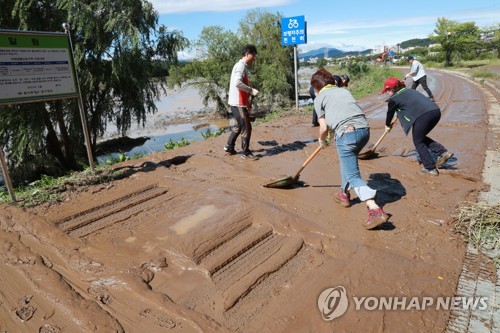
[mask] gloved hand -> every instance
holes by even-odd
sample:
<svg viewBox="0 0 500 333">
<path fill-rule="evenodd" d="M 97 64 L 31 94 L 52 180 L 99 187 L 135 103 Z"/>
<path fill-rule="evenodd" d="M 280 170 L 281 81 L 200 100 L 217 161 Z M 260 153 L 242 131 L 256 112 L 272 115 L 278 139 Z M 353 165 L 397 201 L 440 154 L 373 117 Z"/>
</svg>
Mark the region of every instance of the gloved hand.
<svg viewBox="0 0 500 333">
<path fill-rule="evenodd" d="M 251 95 L 256 96 L 258 95 L 259 91 L 256 89 L 252 88 Z"/>
<path fill-rule="evenodd" d="M 385 130 L 386 132 L 390 132 L 392 130 L 392 126 L 385 126 Z"/>
<path fill-rule="evenodd" d="M 324 149 L 327 147 L 328 147 L 329 143 L 330 142 L 324 141 L 323 142 L 320 138 L 318 141 L 321 148 Z"/>
</svg>

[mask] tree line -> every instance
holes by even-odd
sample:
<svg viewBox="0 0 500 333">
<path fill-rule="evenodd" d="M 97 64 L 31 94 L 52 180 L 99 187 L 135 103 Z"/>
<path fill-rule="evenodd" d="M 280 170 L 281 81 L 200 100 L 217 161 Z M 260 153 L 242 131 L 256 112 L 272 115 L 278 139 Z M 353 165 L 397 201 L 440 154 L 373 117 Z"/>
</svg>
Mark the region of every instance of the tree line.
<svg viewBox="0 0 500 333">
<path fill-rule="evenodd" d="M 71 34 L 74 50 L 74 60 L 77 71 L 91 139 L 92 151 L 95 151 L 97 143 L 111 124 L 115 124 L 119 133 L 124 137 L 133 122 L 144 126 L 148 116 L 157 112 L 155 104 L 170 85 L 193 85 L 199 90 L 205 104 L 215 100 L 219 114 L 225 114 L 230 73 L 235 61 L 240 58 L 242 46 L 248 43 L 257 45 L 259 59 L 252 73 L 252 85 L 263 92 L 259 100 L 282 105 L 288 102 L 293 95 L 293 48 L 280 46 L 281 14 L 255 10 L 249 11 L 240 24 L 239 31 L 235 33 L 218 26 L 204 27 L 198 40 L 190 41 L 183 36 L 182 32 L 158 24 L 158 14 L 149 2 L 144 0 L 42 0 L 38 1 L 4 0 L 0 14 L 0 28 L 14 30 L 62 32 L 62 22 L 68 22 L 72 25 Z M 83 135 L 76 99 L 0 106 L 0 143 L 6 154 L 11 176 L 16 184 L 39 178 L 43 174 L 58 176 L 72 170 L 83 170 L 87 163 Z M 188 48 L 196 51 L 198 58 L 186 63 L 179 62 L 177 53 Z"/>
<path fill-rule="evenodd" d="M 168 31 L 165 26 L 158 26 L 158 14 L 149 2 L 140 0 L 124 1 L 107 0 L 93 1 L 71 0 L 44 0 L 38 1 L 4 0 L 0 14 L 0 28 L 5 29 L 35 31 L 62 32 L 62 22 L 70 22 L 74 53 L 74 60 L 78 73 L 84 107 L 88 122 L 92 145 L 94 151 L 99 137 L 105 132 L 110 122 L 116 123 L 118 131 L 123 134 L 129 129 L 132 122 L 144 123 L 148 115 L 156 110 L 155 101 L 165 89 L 165 78 L 158 75 L 162 70 L 161 62 L 172 65 L 177 62 L 177 53 L 189 44 L 188 40 L 179 31 Z M 15 183 L 35 179 L 42 174 L 61 175 L 70 170 L 83 170 L 86 159 L 83 135 L 76 99 L 54 101 L 2 106 L 0 110 L 0 143 L 5 150 L 11 175 Z"/>
</svg>

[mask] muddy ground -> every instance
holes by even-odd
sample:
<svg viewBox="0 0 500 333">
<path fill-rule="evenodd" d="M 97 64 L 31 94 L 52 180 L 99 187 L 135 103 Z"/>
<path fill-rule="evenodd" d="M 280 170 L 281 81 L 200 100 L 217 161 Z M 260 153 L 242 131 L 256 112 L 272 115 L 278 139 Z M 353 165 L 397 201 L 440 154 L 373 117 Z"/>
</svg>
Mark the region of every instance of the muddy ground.
<svg viewBox="0 0 500 333">
<path fill-rule="evenodd" d="M 262 185 L 278 178 L 295 173 L 317 146 L 318 129 L 310 126 L 310 112 L 254 127 L 251 146 L 260 159 L 256 161 L 242 160 L 239 155 L 225 157 L 222 150 L 228 135 L 193 143 L 187 147 L 158 153 L 116 167 L 126 169 L 129 177 L 112 183 L 89 187 L 86 191 L 71 194 L 64 203 L 25 210 L 5 205 L 0 206 L 0 332 L 7 332 L 297 332 L 441 332 L 446 328 L 449 311 L 431 309 L 403 311 L 357 309 L 351 300 L 344 315 L 326 322 L 318 308 L 318 296 L 327 288 L 343 286 L 349 298 L 366 296 L 429 297 L 454 296 L 465 250 L 464 242 L 453 231 L 453 218 L 458 204 L 465 200 L 474 201 L 485 185 L 481 180 L 484 152 L 489 140 L 487 114 L 492 102 L 485 97 L 483 87 L 454 75 L 430 71 L 430 85 L 443 112 L 442 120 L 431 136 L 455 154 L 437 177 L 421 176 L 410 136 L 406 137 L 399 125 L 380 143 L 378 159 L 359 161 L 362 175 L 378 192 L 377 200 L 391 216 L 391 221 L 372 231 L 363 230 L 361 224 L 367 216 L 365 205 L 359 202 L 346 209 L 333 202 L 333 195 L 339 190 L 340 178 L 336 148 L 323 149 L 302 172 L 298 183 L 290 189 L 268 189 Z M 370 120 L 373 144 L 384 130 L 385 96 L 373 95 L 359 101 Z"/>
</svg>

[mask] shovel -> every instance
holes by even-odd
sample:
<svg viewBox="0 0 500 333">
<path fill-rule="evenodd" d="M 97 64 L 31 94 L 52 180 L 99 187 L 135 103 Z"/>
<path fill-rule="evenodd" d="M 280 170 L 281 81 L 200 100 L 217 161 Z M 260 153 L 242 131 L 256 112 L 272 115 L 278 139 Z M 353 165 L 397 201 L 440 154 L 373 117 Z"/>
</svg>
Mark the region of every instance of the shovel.
<svg viewBox="0 0 500 333">
<path fill-rule="evenodd" d="M 375 144 L 372 149 L 370 149 L 364 152 L 359 153 L 358 155 L 358 159 L 365 160 L 374 158 L 378 157 L 378 153 L 374 152 L 383 139 L 389 132 L 387 129 L 384 132 Z M 396 116 L 391 122 L 391 127 L 396 122 L 397 118 Z"/>
<path fill-rule="evenodd" d="M 319 152 L 322 148 L 319 146 L 305 161 L 302 166 L 297 172 L 294 176 L 288 176 L 277 180 L 267 184 L 262 185 L 268 188 L 282 188 L 287 187 L 293 184 L 298 181 L 300 174 L 300 173 Z"/>
</svg>

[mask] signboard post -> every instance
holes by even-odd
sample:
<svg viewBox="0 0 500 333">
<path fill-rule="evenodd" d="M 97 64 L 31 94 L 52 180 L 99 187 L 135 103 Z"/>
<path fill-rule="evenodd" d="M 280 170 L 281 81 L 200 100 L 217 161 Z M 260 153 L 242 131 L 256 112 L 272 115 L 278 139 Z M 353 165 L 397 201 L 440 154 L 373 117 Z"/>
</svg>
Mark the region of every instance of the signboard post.
<svg viewBox="0 0 500 333">
<path fill-rule="evenodd" d="M 90 166 L 93 171 L 94 167 L 87 125 L 77 77 L 73 59 L 73 51 L 69 34 L 63 33 L 4 30 L 0 30 L 0 105 L 26 103 L 71 98 L 78 98 L 82 123 Z M 5 180 L 9 182 L 6 167 L 2 166 L 3 171 L 6 175 Z M 70 26 L 66 24 L 63 26 L 67 32 Z"/>
<path fill-rule="evenodd" d="M 3 174 L 3 177 L 9 193 L 12 202 L 16 202 L 16 200 L 11 181 L 7 170 L 7 166 L 5 160 L 3 152 L 3 149 L 0 145 L 0 163 Z"/>
<path fill-rule="evenodd" d="M 282 32 L 282 45 L 285 46 L 294 45 L 294 63 L 295 85 L 296 106 L 297 112 L 299 109 L 298 86 L 297 55 L 297 44 L 307 44 L 306 22 L 304 16 L 297 16 L 293 17 L 282 18 L 281 22 Z"/>
<path fill-rule="evenodd" d="M 72 62 L 75 75 L 75 81 L 78 93 L 78 102 L 83 130 L 86 144 L 87 154 L 88 156 L 90 169 L 93 171 L 94 169 L 93 157 L 92 155 L 90 138 L 87 124 L 86 115 L 84 110 L 84 106 L 82 101 L 81 94 L 78 77 L 76 69 L 73 62 Z M 71 53 L 73 55 L 73 49 L 70 32 L 70 25 L 67 23 L 63 23 L 63 29 L 66 31 Z"/>
</svg>

